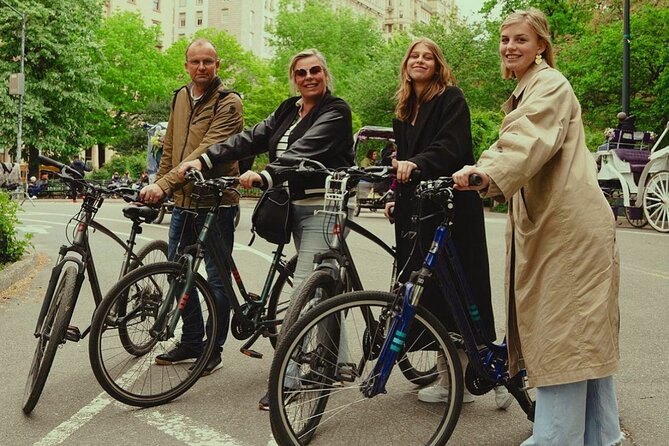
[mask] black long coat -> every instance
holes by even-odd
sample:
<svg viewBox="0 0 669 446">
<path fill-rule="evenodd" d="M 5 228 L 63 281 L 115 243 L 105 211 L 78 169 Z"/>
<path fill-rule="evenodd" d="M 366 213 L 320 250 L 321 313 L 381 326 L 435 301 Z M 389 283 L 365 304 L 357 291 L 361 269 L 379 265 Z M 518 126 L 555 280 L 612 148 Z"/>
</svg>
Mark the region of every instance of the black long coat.
<svg viewBox="0 0 669 446">
<path fill-rule="evenodd" d="M 397 159 L 413 161 L 422 172 L 421 179 L 429 179 L 451 175 L 465 165 L 472 165 L 475 161 L 473 156 L 470 123 L 470 113 L 463 94 L 457 87 L 449 87 L 444 93 L 421 105 L 415 124 L 395 119 L 393 125 L 396 142 L 398 148 Z M 455 196 L 454 222 L 451 231 L 456 250 L 480 313 L 486 336 L 492 340 L 496 339 L 492 309 L 488 259 L 482 202 L 477 192 L 458 192 Z M 416 231 L 410 220 L 418 203 L 414 196 L 415 185 L 398 184 L 394 211 L 398 264 L 399 269 L 407 263 L 399 278 L 402 283 L 407 280 L 411 272 L 420 268 L 425 254 L 429 248 L 436 228 L 441 220 L 441 215 L 420 222 L 418 246 L 414 250 L 414 239 L 405 236 L 407 231 Z M 420 303 L 437 315 L 450 331 L 457 331 L 443 296 L 439 295 L 437 283 L 428 282 Z M 422 202 L 421 215 L 428 215 L 440 208 L 436 205 L 428 202 Z"/>
</svg>

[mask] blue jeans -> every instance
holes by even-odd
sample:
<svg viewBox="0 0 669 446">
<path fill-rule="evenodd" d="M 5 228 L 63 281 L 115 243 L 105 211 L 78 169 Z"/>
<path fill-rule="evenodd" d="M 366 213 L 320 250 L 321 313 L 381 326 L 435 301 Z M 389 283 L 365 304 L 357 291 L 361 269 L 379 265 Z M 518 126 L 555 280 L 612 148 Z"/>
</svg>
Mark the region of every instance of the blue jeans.
<svg viewBox="0 0 669 446">
<path fill-rule="evenodd" d="M 314 211 L 323 209 L 323 205 L 292 205 L 293 217 L 293 224 L 292 233 L 298 257 L 294 276 L 293 289 L 297 290 L 300 283 L 314 270 L 314 255 L 320 253 L 328 251 L 333 226 L 335 222 L 335 217 L 331 215 L 321 214 L 314 215 Z"/>
<path fill-rule="evenodd" d="M 169 231 L 168 250 L 168 259 L 173 260 L 178 252 L 182 251 L 186 247 L 195 243 L 206 217 L 207 209 L 191 210 L 175 207 L 172 214 Z M 216 342 L 219 352 L 221 351 L 228 333 L 230 314 L 230 304 L 224 292 L 223 278 L 219 274 L 209 250 L 205 249 L 204 261 L 207 274 L 207 280 L 213 291 L 218 307 L 218 317 L 219 331 Z M 181 343 L 197 350 L 201 350 L 205 331 L 197 290 L 193 288 L 191 296 L 183 312 L 184 321 L 181 339 Z M 220 208 L 215 223 L 210 229 L 209 240 L 215 239 L 224 241 L 226 248 L 231 252 L 234 242 L 234 218 L 238 210 L 237 206 Z M 208 320 L 207 327 L 211 326 Z"/>
<path fill-rule="evenodd" d="M 607 446 L 616 445 L 624 439 L 620 429 L 618 411 L 613 376 L 590 380 L 567 384 L 536 388 L 536 410 L 532 436 L 521 444 L 521 446 L 556 446 L 560 445 L 580 446 Z"/>
</svg>

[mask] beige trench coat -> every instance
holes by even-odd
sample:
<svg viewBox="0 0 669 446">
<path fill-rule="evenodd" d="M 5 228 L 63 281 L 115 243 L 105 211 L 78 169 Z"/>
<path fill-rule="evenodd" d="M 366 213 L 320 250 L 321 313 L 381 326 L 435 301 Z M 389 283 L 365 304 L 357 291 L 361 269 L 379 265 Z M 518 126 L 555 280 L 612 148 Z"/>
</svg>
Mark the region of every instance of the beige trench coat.
<svg viewBox="0 0 669 446">
<path fill-rule="evenodd" d="M 492 181 L 486 196 L 509 201 L 509 216 L 506 233 L 507 253 L 506 265 L 507 331 L 511 375 L 521 368 L 526 368 L 530 386 L 543 386 L 569 383 L 609 376 L 618 368 L 619 305 L 619 262 L 612 211 L 598 186 L 594 159 L 585 144 L 580 105 L 569 83 L 561 73 L 543 63 L 531 67 L 519 82 L 511 98 L 502 106 L 506 114 L 497 142 L 481 156 L 478 164 Z"/>
</svg>

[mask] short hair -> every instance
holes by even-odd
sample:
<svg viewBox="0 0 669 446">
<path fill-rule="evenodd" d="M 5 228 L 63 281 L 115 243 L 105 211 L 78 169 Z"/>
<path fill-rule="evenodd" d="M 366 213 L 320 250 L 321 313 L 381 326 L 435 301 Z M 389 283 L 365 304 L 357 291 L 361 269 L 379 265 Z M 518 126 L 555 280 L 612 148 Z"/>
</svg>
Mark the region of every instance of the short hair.
<svg viewBox="0 0 669 446">
<path fill-rule="evenodd" d="M 332 92 L 333 88 L 333 79 L 328 69 L 326 60 L 324 55 L 316 49 L 312 48 L 300 52 L 292 57 L 289 65 L 288 72 L 291 90 L 297 93 L 297 86 L 294 77 L 294 70 L 296 65 L 299 60 L 309 57 L 314 56 L 319 60 L 325 74 L 326 81 L 326 85 Z"/>
<path fill-rule="evenodd" d="M 187 60 L 187 54 L 189 50 L 192 46 L 204 46 L 209 45 L 213 48 L 216 55 L 216 59 L 218 60 L 218 54 L 216 46 L 209 40 L 204 38 L 199 38 L 195 40 L 194 40 L 187 45 L 185 52 L 185 56 Z"/>
<path fill-rule="evenodd" d="M 366 154 L 366 157 L 371 159 L 372 157 L 376 152 L 375 150 L 371 149 L 369 149 Z"/>
<path fill-rule="evenodd" d="M 545 49 L 541 56 L 551 68 L 555 68 L 554 58 L 551 40 L 551 36 L 547 19 L 544 13 L 540 10 L 536 8 L 531 7 L 526 10 L 518 10 L 510 14 L 505 18 L 500 27 L 500 35 L 504 28 L 517 23 L 524 22 L 528 24 L 533 31 L 537 34 L 539 41 L 545 43 Z M 503 60 L 501 60 L 501 71 L 503 79 L 512 79 L 513 73 L 504 64 Z"/>
</svg>

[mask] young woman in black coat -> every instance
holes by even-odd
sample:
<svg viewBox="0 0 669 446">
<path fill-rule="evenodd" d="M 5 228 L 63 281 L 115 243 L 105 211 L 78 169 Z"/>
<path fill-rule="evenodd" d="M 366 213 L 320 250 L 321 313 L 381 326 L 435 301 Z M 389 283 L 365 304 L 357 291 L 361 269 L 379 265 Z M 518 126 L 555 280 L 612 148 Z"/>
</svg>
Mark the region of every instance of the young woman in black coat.
<svg viewBox="0 0 669 446">
<path fill-rule="evenodd" d="M 400 86 L 397 92 L 396 119 L 392 122 L 398 151 L 393 164 L 397 170 L 398 183 L 394 202 L 386 204 L 386 216 L 395 223 L 398 266 L 400 270 L 399 281 L 406 282 L 411 272 L 420 268 L 442 215 L 437 215 L 421 222 L 418 229 L 410 221 L 419 203 L 414 196 L 415 184 L 408 181 L 413 169 L 420 169 L 420 179 L 431 179 L 450 175 L 465 165 L 474 163 L 471 135 L 469 110 L 462 91 L 455 87 L 455 79 L 446 63 L 441 49 L 431 39 L 421 38 L 412 43 L 403 60 L 400 71 Z M 489 271 L 482 202 L 478 194 L 457 192 L 455 198 L 454 224 L 451 229 L 453 240 L 467 280 L 480 313 L 486 337 L 492 340 L 496 338 L 491 301 Z M 450 331 L 457 331 L 443 296 L 441 296 L 435 282 L 427 284 L 420 303 L 436 315 Z M 447 399 L 448 390 L 439 380 L 434 386 L 422 389 L 418 393 L 419 399 L 426 402 L 441 402 Z M 507 407 L 511 400 L 510 395 L 502 387 L 496 389 L 498 405 Z M 440 208 L 424 200 L 421 204 L 421 216 L 430 215 Z M 473 396 L 465 392 L 464 402 L 473 402 Z M 418 240 L 406 234 L 418 230 Z M 441 355 L 437 355 L 438 367 L 443 369 Z"/>
</svg>

